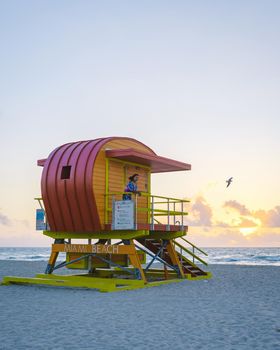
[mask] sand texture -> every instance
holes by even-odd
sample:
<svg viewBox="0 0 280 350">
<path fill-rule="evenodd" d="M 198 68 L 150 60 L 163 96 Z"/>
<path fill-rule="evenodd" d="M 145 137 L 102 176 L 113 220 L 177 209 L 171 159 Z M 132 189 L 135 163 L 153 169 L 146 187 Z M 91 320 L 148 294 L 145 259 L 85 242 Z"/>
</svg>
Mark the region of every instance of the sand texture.
<svg viewBox="0 0 280 350">
<path fill-rule="evenodd" d="M 280 349 L 280 267 L 252 266 L 212 265 L 208 269 L 213 272 L 213 279 L 208 281 L 189 281 L 152 288 L 114 293 L 100 293 L 93 290 L 30 286 L 0 286 L 0 349 L 64 349 L 123 349 L 198 349 L 217 350 Z M 43 271 L 45 266 L 44 262 L 20 262 L 0 261 L 0 278 L 6 275 L 32 276 Z"/>
</svg>

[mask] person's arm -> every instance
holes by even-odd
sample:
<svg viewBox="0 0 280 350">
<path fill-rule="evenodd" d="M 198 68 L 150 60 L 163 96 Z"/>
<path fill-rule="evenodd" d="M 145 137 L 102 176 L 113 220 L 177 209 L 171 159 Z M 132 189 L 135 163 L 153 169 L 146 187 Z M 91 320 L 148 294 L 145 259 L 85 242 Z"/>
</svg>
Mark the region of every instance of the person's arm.
<svg viewBox="0 0 280 350">
<path fill-rule="evenodd" d="M 138 195 L 141 196 L 141 192 L 139 191 L 138 190 L 137 184 L 133 184 L 134 186 L 134 191 L 133 192 Z"/>
</svg>

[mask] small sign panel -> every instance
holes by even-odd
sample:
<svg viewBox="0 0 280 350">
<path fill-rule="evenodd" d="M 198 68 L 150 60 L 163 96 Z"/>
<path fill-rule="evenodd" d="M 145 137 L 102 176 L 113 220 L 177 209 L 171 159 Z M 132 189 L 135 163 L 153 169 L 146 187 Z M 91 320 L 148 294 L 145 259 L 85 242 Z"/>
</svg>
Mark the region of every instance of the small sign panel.
<svg viewBox="0 0 280 350">
<path fill-rule="evenodd" d="M 36 209 L 36 230 L 46 230 L 45 216 L 45 212 L 44 209 Z"/>
<path fill-rule="evenodd" d="M 134 230 L 135 228 L 134 209 L 135 205 L 134 201 L 130 200 L 125 200 L 121 201 L 115 201 L 113 205 L 113 212 L 112 229 L 115 230 Z"/>
</svg>

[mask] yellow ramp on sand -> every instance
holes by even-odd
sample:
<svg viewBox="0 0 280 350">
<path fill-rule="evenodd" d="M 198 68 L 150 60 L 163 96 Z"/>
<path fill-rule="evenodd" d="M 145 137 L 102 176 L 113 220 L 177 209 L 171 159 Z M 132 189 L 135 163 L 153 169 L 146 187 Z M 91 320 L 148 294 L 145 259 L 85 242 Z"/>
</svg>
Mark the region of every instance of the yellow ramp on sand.
<svg viewBox="0 0 280 350">
<path fill-rule="evenodd" d="M 176 282 L 181 282 L 185 279 L 175 279 L 159 281 L 150 282 L 146 284 L 141 280 L 134 280 L 114 278 L 104 278 L 81 276 L 74 276 L 48 275 L 40 274 L 33 277 L 25 277 L 7 276 L 3 278 L 2 285 L 18 284 L 31 285 L 41 285 L 67 287 L 83 288 L 96 289 L 101 292 L 111 292 L 151 287 Z"/>
</svg>

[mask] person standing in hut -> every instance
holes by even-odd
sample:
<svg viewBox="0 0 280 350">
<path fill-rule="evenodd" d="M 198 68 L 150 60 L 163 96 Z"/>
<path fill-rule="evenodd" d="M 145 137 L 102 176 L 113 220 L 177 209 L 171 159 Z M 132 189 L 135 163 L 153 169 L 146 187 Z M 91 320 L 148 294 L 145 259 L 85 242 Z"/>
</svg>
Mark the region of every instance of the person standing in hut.
<svg viewBox="0 0 280 350">
<path fill-rule="evenodd" d="M 136 194 L 141 195 L 141 192 L 138 191 L 137 183 L 139 179 L 139 174 L 136 173 L 129 177 L 129 181 L 125 189 L 124 188 L 124 192 L 130 192 Z M 123 200 L 131 200 L 131 195 L 129 194 L 123 194 Z"/>
</svg>

